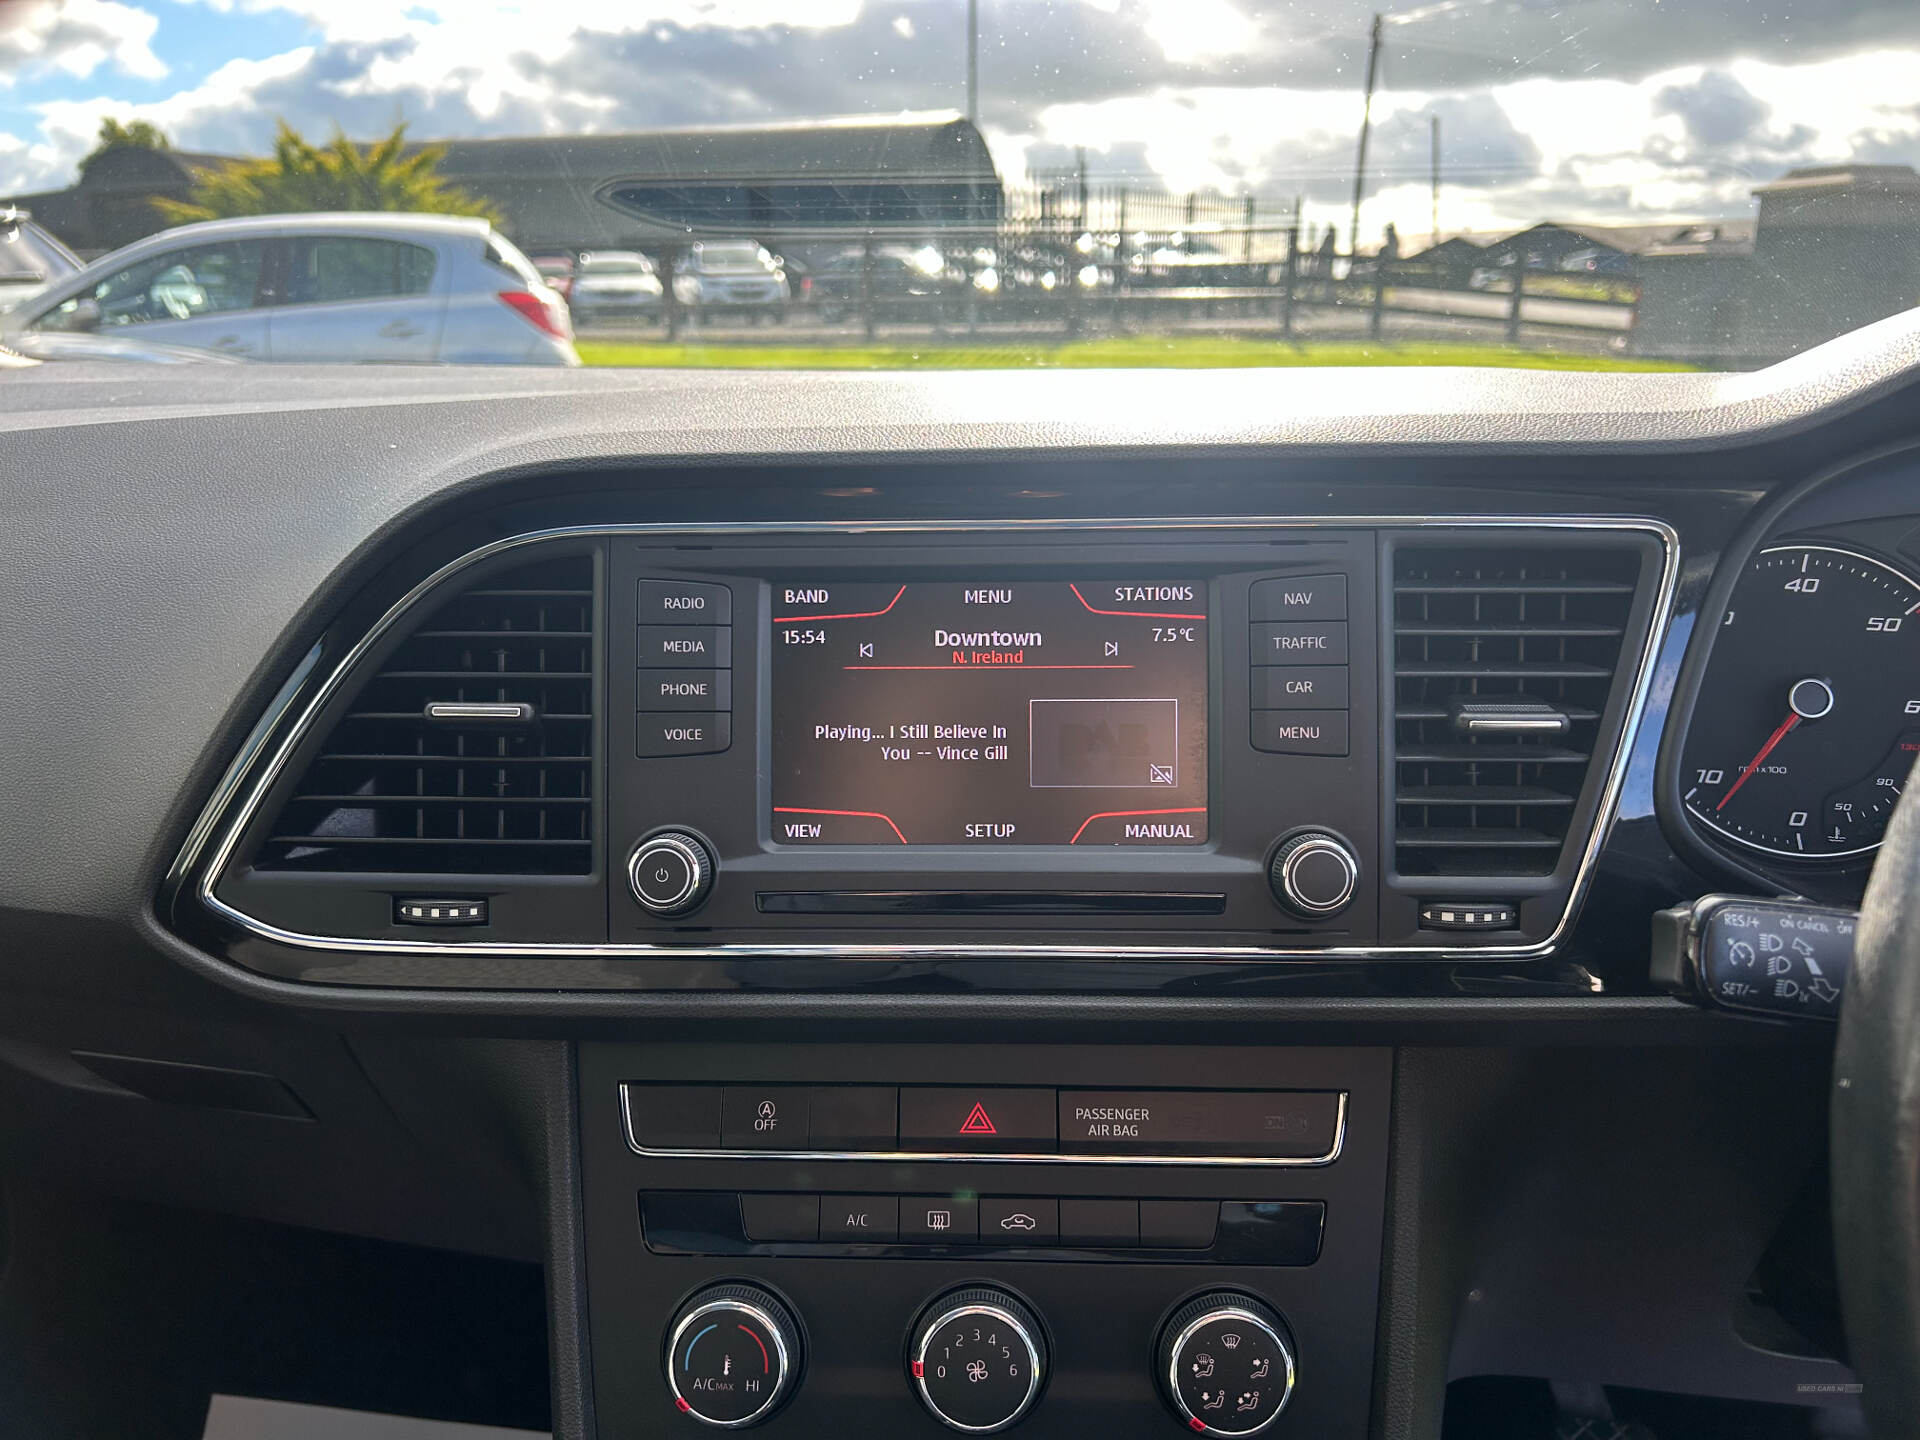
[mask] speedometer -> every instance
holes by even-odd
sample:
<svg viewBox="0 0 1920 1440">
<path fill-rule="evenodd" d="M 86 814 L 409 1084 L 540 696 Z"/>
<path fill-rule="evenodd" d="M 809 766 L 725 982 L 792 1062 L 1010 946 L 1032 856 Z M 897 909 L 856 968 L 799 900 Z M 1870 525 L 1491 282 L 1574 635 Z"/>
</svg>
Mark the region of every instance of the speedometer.
<svg viewBox="0 0 1920 1440">
<path fill-rule="evenodd" d="M 1736 585 L 1716 638 L 1682 752 L 1680 788 L 1689 815 L 1713 832 L 1744 847 L 1796 859 L 1823 860 L 1856 856 L 1876 848 L 1920 750 L 1920 582 L 1875 559 L 1839 547 L 1789 543 L 1760 551 Z"/>
</svg>

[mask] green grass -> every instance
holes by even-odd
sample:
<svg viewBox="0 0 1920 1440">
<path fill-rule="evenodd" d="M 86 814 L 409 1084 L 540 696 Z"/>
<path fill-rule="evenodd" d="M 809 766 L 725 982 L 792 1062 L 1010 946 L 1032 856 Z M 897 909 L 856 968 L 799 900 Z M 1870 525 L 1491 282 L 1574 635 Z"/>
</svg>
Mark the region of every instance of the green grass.
<svg viewBox="0 0 1920 1440">
<path fill-rule="evenodd" d="M 902 370 L 1173 367 L 1178 368 L 1457 366 L 1617 372 L 1663 372 L 1693 369 L 1683 363 L 1636 357 L 1566 353 L 1500 346 L 1435 343 L 1304 342 L 1295 345 L 1265 338 L 1204 336 L 1124 337 L 1052 342 L 984 343 L 962 339 L 922 346 L 877 344 L 690 343 L 581 341 L 576 348 L 588 366 L 836 370 Z"/>
</svg>

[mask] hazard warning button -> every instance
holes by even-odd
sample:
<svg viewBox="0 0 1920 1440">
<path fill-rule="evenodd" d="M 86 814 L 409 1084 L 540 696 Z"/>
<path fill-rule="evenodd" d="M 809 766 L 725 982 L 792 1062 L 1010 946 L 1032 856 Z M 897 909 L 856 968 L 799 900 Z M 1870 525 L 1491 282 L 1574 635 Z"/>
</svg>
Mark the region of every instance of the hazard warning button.
<svg viewBox="0 0 1920 1440">
<path fill-rule="evenodd" d="M 1056 1150 L 1057 1094 L 1049 1089 L 949 1088 L 903 1088 L 900 1095 L 900 1143 L 903 1150 L 972 1153 L 1047 1152 Z"/>
</svg>

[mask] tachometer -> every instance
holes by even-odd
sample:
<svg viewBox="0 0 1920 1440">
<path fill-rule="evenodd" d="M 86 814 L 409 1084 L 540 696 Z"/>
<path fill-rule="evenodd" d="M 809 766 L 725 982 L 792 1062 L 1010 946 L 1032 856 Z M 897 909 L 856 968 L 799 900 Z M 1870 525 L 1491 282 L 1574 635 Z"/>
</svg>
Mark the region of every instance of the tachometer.
<svg viewBox="0 0 1920 1440">
<path fill-rule="evenodd" d="M 1735 588 L 1717 636 L 1682 752 L 1681 793 L 1690 816 L 1724 838 L 1759 851 L 1804 860 L 1840 859 L 1876 849 L 1920 750 L 1920 582 L 1875 559 L 1835 546 L 1789 543 L 1759 552 Z"/>
</svg>

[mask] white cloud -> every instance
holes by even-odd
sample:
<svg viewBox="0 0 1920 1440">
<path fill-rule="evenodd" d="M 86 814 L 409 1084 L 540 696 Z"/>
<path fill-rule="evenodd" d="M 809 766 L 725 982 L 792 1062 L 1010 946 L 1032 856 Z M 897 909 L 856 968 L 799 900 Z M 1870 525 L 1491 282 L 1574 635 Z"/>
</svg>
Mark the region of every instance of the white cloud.
<svg viewBox="0 0 1920 1440">
<path fill-rule="evenodd" d="M 112 0 L 13 0 L 0 11 L 0 86 L 9 87 L 49 71 L 84 80 L 106 65 L 133 77 L 151 80 L 164 77 L 168 69 L 150 49 L 159 21 L 152 13 Z"/>
</svg>

